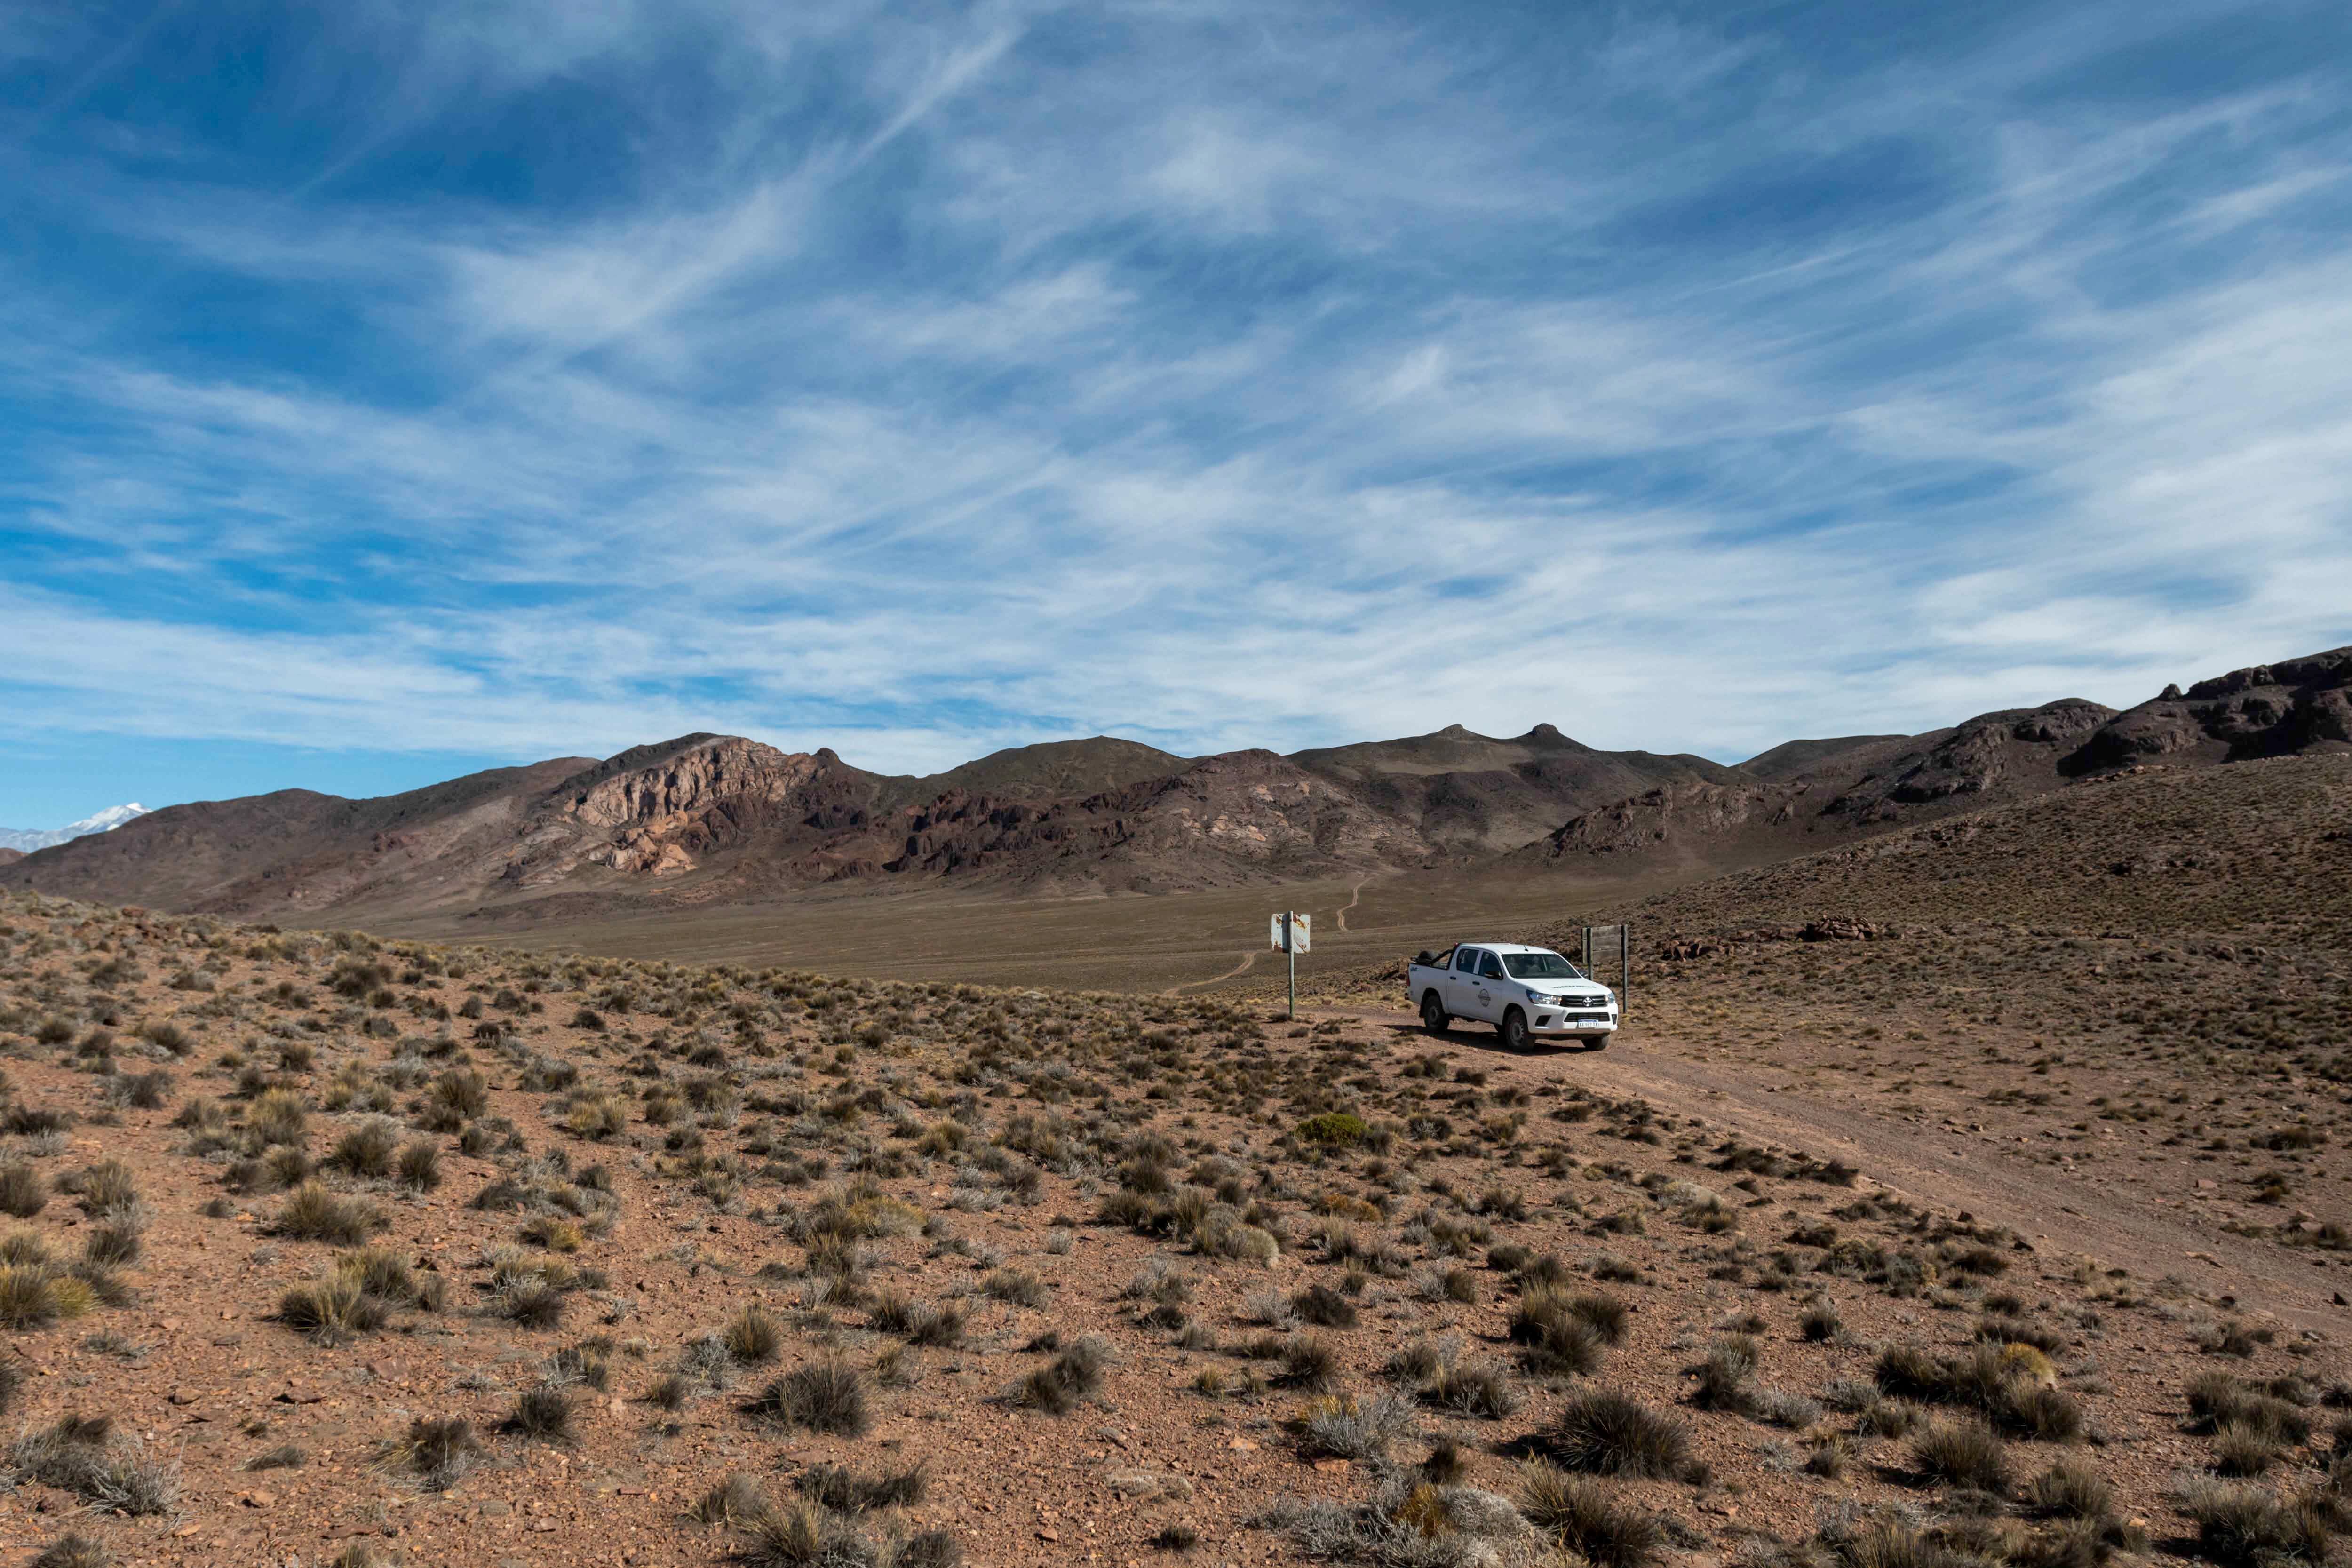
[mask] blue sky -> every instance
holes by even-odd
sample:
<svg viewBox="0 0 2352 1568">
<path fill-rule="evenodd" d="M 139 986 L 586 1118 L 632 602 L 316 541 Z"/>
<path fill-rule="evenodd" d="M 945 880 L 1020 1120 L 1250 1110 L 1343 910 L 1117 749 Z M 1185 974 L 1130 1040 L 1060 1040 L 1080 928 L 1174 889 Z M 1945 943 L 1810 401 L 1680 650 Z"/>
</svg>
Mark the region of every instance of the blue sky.
<svg viewBox="0 0 2352 1568">
<path fill-rule="evenodd" d="M 2068 694 L 2128 704 L 2170 680 L 2352 641 L 2352 12 L 2331 5 L 981 5 L 348 0 L 336 5 L 0 5 L 0 824 L 44 827 L 131 797 L 152 805 L 289 785 L 374 794 L 483 766 L 719 729 L 913 772 L 1021 742 L 1110 731 L 1186 752 L 1553 722 L 1589 742 L 1739 757 L 1793 735 L 1913 729 Z"/>
</svg>

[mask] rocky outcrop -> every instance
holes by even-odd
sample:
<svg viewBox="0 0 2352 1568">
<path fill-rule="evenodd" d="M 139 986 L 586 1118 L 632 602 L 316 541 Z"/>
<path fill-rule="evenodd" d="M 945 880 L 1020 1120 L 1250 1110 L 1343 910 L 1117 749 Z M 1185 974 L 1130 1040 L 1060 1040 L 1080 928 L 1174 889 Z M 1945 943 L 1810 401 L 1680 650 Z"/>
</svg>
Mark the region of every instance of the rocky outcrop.
<svg viewBox="0 0 2352 1568">
<path fill-rule="evenodd" d="M 1901 752 L 1843 786 L 1823 811 L 1864 823 L 1900 821 L 1905 808 L 1967 797 L 1983 797 L 2055 787 L 2058 762 L 2116 716 L 2116 710 L 2084 700 L 2064 700 L 2029 710 L 2005 710 L 1979 716 L 1938 735 L 1924 748 Z"/>
<path fill-rule="evenodd" d="M 1687 784 L 1656 788 L 1575 817 L 1517 858 L 1551 860 L 1578 857 L 1638 855 L 1681 843 L 1720 838 L 1756 826 L 1783 826 L 1796 820 L 1812 786 L 1801 781 L 1793 784 L 1727 785 L 1709 784 Z"/>
<path fill-rule="evenodd" d="M 2272 665 L 2257 665 L 2194 684 L 2185 694 L 2175 688 L 2114 718 L 2065 761 L 2068 773 L 2087 773 L 2160 758 L 2210 762 L 2352 749 L 2352 647 Z"/>
</svg>

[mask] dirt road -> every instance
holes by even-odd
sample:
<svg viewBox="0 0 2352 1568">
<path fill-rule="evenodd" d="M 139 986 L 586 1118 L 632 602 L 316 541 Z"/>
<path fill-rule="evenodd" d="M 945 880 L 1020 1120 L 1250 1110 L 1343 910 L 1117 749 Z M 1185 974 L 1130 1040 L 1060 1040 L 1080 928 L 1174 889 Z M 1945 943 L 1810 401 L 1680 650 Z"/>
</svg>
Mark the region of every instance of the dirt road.
<svg viewBox="0 0 2352 1568">
<path fill-rule="evenodd" d="M 1916 1203 L 2010 1227 L 2032 1242 L 2046 1267 L 2063 1266 L 2080 1254 L 2127 1270 L 2142 1283 L 2177 1275 L 2200 1294 L 2234 1294 L 2242 1309 L 2272 1313 L 2284 1322 L 2340 1334 L 2352 1330 L 2352 1314 L 2335 1294 L 2352 1283 L 2344 1266 L 2326 1256 L 2248 1240 L 2168 1213 L 2094 1174 L 2076 1174 L 2017 1160 L 1990 1138 L 1878 1113 L 1866 1106 L 1809 1097 L 1797 1085 L 1769 1085 L 1757 1077 L 1688 1059 L 1671 1038 L 1631 1030 L 1602 1053 L 1544 1046 L 1523 1056 L 1507 1051 L 1486 1027 L 1459 1025 L 1444 1038 L 1447 1047 L 1478 1054 L 1494 1080 L 1528 1085 L 1567 1080 L 1603 1095 L 1640 1098 L 1675 1116 L 1694 1117 L 1745 1141 L 1842 1158 L 1872 1182 Z M 1420 1021 L 1402 1012 L 1315 1008 L 1315 1016 L 1352 1017 L 1393 1028 L 1412 1049 L 1427 1048 Z"/>
</svg>

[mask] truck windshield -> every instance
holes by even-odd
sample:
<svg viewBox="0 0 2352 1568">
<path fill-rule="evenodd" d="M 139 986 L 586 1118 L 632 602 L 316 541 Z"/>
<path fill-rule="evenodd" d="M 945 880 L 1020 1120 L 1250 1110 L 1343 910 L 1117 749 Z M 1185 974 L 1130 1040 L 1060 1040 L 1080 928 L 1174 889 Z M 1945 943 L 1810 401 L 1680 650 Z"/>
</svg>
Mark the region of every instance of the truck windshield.
<svg viewBox="0 0 2352 1568">
<path fill-rule="evenodd" d="M 1587 977 L 1564 957 L 1550 952 L 1504 953 L 1504 962 L 1509 975 L 1518 979 L 1582 979 Z"/>
</svg>

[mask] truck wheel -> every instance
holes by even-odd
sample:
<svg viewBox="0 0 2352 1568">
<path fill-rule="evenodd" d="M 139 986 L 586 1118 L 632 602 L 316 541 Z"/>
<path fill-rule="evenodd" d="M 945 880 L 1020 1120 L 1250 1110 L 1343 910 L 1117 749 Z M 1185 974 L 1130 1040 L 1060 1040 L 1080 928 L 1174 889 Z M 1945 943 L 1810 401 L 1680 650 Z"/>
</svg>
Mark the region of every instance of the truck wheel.
<svg viewBox="0 0 2352 1568">
<path fill-rule="evenodd" d="M 1421 1005 L 1421 1017 L 1425 1028 L 1429 1033 L 1441 1035 L 1446 1032 L 1450 1019 L 1436 992 L 1432 991 L 1425 994 Z"/>
<path fill-rule="evenodd" d="M 1595 1051 L 1605 1049 L 1609 1043 L 1611 1037 L 1604 1035 L 1585 1037 L 1583 1044 L 1587 1050 Z"/>
<path fill-rule="evenodd" d="M 1525 1012 L 1516 1006 L 1507 1009 L 1497 1029 L 1506 1047 L 1515 1052 L 1527 1050 L 1529 1044 L 1529 1033 Z"/>
</svg>

